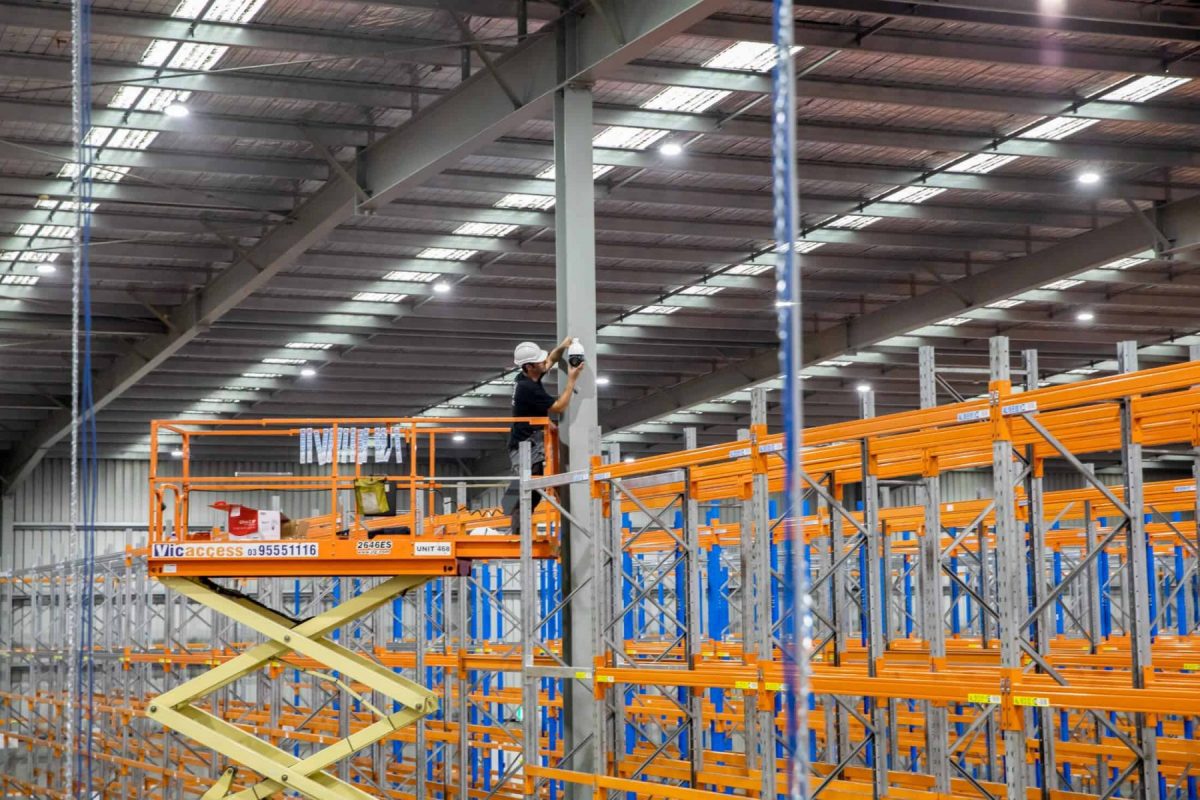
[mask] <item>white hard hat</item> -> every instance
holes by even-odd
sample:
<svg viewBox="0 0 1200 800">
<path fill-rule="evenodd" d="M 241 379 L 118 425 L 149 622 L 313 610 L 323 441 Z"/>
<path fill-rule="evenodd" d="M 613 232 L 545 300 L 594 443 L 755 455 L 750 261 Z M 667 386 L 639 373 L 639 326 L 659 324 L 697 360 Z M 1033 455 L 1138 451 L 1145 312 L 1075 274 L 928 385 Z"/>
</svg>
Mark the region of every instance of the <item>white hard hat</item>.
<svg viewBox="0 0 1200 800">
<path fill-rule="evenodd" d="M 521 343 L 515 348 L 514 355 L 514 362 L 516 366 L 520 367 L 526 364 L 544 361 L 548 357 L 548 353 L 535 343 L 526 341 Z"/>
</svg>

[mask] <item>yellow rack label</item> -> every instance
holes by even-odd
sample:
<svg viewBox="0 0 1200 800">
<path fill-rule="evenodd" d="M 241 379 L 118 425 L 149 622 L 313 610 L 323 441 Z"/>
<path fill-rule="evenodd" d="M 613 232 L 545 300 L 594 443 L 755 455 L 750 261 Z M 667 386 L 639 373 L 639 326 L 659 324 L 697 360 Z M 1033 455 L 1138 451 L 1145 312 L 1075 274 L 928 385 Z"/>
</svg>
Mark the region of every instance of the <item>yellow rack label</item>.
<svg viewBox="0 0 1200 800">
<path fill-rule="evenodd" d="M 967 698 L 969 703 L 986 704 L 999 704 L 1001 701 L 1001 697 L 997 695 L 993 695 L 982 693 L 969 693 Z"/>
<path fill-rule="evenodd" d="M 759 684 L 755 681 L 735 681 L 735 688 L 743 690 L 757 690 Z"/>
<path fill-rule="evenodd" d="M 1200 663 L 1184 663 L 1182 669 L 1189 671 L 1200 671 Z"/>
<path fill-rule="evenodd" d="M 784 687 L 784 684 L 775 682 L 767 682 L 764 687 L 769 691 L 783 691 Z"/>
<path fill-rule="evenodd" d="M 1043 697 L 1021 696 L 1013 696 L 1014 704 L 1018 706 L 1037 707 L 1049 707 L 1049 702 L 1048 698 Z"/>
<path fill-rule="evenodd" d="M 595 681 L 599 683 L 613 683 L 614 680 L 613 676 L 603 675 L 599 675 L 595 677 Z"/>
<path fill-rule="evenodd" d="M 575 678 L 582 681 L 586 680 L 590 680 L 592 677 L 592 673 L 585 671 L 577 671 L 575 674 Z"/>
</svg>

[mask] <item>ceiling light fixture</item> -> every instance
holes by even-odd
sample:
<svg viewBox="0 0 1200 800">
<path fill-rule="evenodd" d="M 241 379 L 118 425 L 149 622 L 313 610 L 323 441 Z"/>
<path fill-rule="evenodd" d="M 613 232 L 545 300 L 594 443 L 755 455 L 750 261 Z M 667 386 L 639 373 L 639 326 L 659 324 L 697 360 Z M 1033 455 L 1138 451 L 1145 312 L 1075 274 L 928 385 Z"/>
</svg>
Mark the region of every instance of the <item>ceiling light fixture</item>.
<svg viewBox="0 0 1200 800">
<path fill-rule="evenodd" d="M 611 379 L 606 376 L 597 376 L 596 381 L 597 386 L 604 386 L 609 385 Z"/>
<path fill-rule="evenodd" d="M 1085 185 L 1093 185 L 1099 183 L 1101 180 L 1101 176 L 1098 172 L 1092 171 L 1086 171 L 1078 175 L 1078 182 Z"/>
<path fill-rule="evenodd" d="M 623 459 L 624 463 L 632 463 L 636 460 L 631 456 L 627 456 Z"/>
<path fill-rule="evenodd" d="M 164 112 L 168 117 L 179 118 L 187 117 L 190 113 L 189 108 L 178 102 L 169 104 L 165 107 Z"/>
<path fill-rule="evenodd" d="M 303 377 L 312 377 L 316 375 L 316 370 L 311 367 L 306 367 L 300 370 L 300 375 Z"/>
<path fill-rule="evenodd" d="M 681 155 L 683 152 L 683 147 L 679 143 L 673 142 L 666 142 L 659 149 L 660 154 L 670 157 L 675 157 Z"/>
<path fill-rule="evenodd" d="M 860 393 L 868 393 L 873 389 L 869 383 L 864 382 L 856 385 L 856 391 Z"/>
<path fill-rule="evenodd" d="M 56 268 L 54 264 L 49 262 L 38 263 L 36 270 L 37 272 L 43 274 L 52 274 L 56 272 Z"/>
<path fill-rule="evenodd" d="M 180 449 L 173 449 L 171 452 L 171 456 L 177 458 L 181 458 L 183 455 L 183 451 Z"/>
<path fill-rule="evenodd" d="M 455 433 L 452 438 L 454 442 L 459 443 L 465 442 L 466 438 L 465 434 L 459 433 Z"/>
<path fill-rule="evenodd" d="M 451 286 L 448 282 L 440 281 L 433 284 L 433 289 L 436 293 L 445 294 L 451 291 Z"/>
<path fill-rule="evenodd" d="M 1095 318 L 1095 313 L 1089 310 L 1084 310 L 1076 313 L 1075 317 L 1078 322 L 1092 322 Z"/>
</svg>

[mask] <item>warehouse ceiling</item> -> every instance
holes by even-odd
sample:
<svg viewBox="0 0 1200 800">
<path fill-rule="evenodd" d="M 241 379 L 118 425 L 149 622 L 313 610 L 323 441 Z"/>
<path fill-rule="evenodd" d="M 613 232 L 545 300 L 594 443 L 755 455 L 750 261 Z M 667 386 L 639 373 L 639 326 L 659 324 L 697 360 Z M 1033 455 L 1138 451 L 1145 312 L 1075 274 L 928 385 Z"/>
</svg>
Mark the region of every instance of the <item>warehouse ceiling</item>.
<svg viewBox="0 0 1200 800">
<path fill-rule="evenodd" d="M 770 150 L 770 2 L 579 2 L 496 0 L 100 0 L 93 5 L 91 144 L 96 148 L 90 262 L 100 454 L 145 457 L 151 418 L 506 414 L 511 350 L 520 339 L 555 340 L 553 132 L 550 104 L 531 95 L 486 118 L 503 94 L 527 87 L 501 78 L 534 70 L 565 18 L 597 41 L 623 34 L 594 70 L 600 418 L 626 454 L 680 448 L 684 425 L 697 427 L 700 444 L 733 438 L 748 418 L 747 387 L 776 377 Z M 1200 241 L 1200 11 L 1195 3 L 1121 0 L 1014 0 L 997 9 L 982 0 L 822 0 L 798 4 L 799 143 L 808 425 L 857 416 L 860 385 L 870 385 L 879 414 L 917 405 L 917 345 L 936 346 L 944 400 L 979 394 L 986 384 L 987 339 L 1000 333 L 1037 352 L 1043 380 L 1077 380 L 1112 369 L 1116 342 L 1137 339 L 1146 365 L 1184 359 L 1199 327 L 1200 278 L 1189 247 Z M 64 444 L 70 393 L 70 237 L 73 233 L 69 3 L 0 1 L 0 455 L 8 479 Z M 470 440 L 455 454 L 464 460 L 484 453 Z"/>
</svg>

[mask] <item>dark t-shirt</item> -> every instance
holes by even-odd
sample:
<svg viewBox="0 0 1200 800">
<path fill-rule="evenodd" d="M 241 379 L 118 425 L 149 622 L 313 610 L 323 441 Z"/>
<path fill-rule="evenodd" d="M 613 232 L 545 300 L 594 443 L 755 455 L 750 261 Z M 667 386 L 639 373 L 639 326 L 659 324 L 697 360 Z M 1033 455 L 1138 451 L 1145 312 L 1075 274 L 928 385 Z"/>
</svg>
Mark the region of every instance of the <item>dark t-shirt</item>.
<svg viewBox="0 0 1200 800">
<path fill-rule="evenodd" d="M 543 387 L 541 380 L 534 380 L 522 372 L 516 378 L 512 398 L 512 417 L 546 417 L 555 400 Z M 511 429 L 508 445 L 509 450 L 517 449 L 521 443 L 531 438 L 535 432 L 535 428 L 527 422 L 514 422 Z"/>
</svg>

